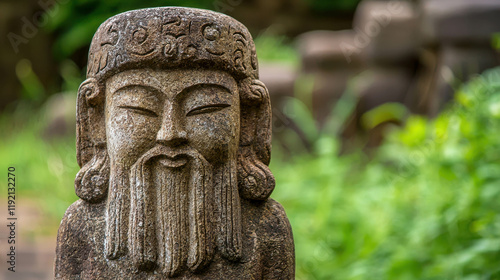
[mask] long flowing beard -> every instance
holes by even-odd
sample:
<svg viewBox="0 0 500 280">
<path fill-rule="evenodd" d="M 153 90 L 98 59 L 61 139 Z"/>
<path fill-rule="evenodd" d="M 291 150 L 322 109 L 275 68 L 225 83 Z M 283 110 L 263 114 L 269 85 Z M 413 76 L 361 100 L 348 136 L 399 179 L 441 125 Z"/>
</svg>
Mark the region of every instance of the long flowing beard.
<svg viewBox="0 0 500 280">
<path fill-rule="evenodd" d="M 233 261 L 241 258 L 241 214 L 236 175 L 236 161 L 230 160 L 216 171 L 216 183 L 212 177 L 214 171 L 211 165 L 198 153 L 192 150 L 182 151 L 189 161 L 186 165 L 176 168 L 165 167 L 157 161 L 170 153 L 164 146 L 158 146 L 145 153 L 130 169 L 130 186 L 121 172 L 116 172 L 117 178 L 112 175 L 106 213 L 106 255 L 111 259 L 115 259 L 127 253 L 127 240 L 132 263 L 140 270 L 151 270 L 158 265 L 163 273 L 171 277 L 178 275 L 187 268 L 195 273 L 212 261 L 216 244 L 223 257 Z"/>
<path fill-rule="evenodd" d="M 171 170 L 166 170 L 157 164 L 154 179 L 158 183 L 157 192 L 158 236 L 160 253 L 162 272 L 171 277 L 179 274 L 186 265 L 189 270 L 195 272 L 209 263 L 212 259 L 214 251 L 213 220 L 213 210 L 212 169 L 210 165 L 204 158 L 197 154 L 192 154 L 189 167 Z"/>
<path fill-rule="evenodd" d="M 230 161 L 226 164 L 225 164 L 218 174 L 217 180 L 215 180 L 215 195 L 216 217 L 219 233 L 218 231 L 217 245 L 223 257 L 232 261 L 238 261 L 241 257 L 241 213 L 240 198 L 237 185 L 237 172 L 236 161 Z"/>
<path fill-rule="evenodd" d="M 104 246 L 105 254 L 108 259 L 117 259 L 126 254 L 127 250 L 128 216 L 129 218 L 129 198 L 130 192 L 128 187 L 128 177 L 122 169 L 111 167 L 110 184 L 108 192 L 108 198 L 106 208 L 105 221 L 106 219 L 105 238 Z"/>
</svg>

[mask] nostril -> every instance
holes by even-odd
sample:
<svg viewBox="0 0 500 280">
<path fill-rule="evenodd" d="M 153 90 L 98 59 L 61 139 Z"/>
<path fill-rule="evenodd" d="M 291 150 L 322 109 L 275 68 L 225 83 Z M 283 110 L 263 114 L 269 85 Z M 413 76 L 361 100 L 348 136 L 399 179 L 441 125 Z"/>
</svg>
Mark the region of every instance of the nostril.
<svg viewBox="0 0 500 280">
<path fill-rule="evenodd" d="M 161 137 L 164 135 L 159 134 L 157 138 L 157 142 L 160 144 L 168 146 L 177 146 L 182 145 L 187 143 L 187 133 L 183 131 L 178 133 L 174 135 L 169 135 L 166 137 Z"/>
<path fill-rule="evenodd" d="M 187 139 L 186 138 L 182 138 L 181 137 L 173 139 L 167 144 L 173 146 L 178 146 L 183 145 L 187 143 Z"/>
</svg>

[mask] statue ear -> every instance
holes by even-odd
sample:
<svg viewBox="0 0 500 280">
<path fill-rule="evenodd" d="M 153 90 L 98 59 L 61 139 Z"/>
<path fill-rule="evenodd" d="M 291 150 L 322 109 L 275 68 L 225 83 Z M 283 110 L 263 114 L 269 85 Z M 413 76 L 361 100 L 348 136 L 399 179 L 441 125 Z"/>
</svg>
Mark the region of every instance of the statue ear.
<svg viewBox="0 0 500 280">
<path fill-rule="evenodd" d="M 271 149 L 271 110 L 270 99 L 268 91 L 264 84 L 258 80 L 246 79 L 241 81 L 239 87 L 240 91 L 241 117 L 240 123 L 241 127 L 240 138 L 240 145 L 238 153 L 238 178 L 240 195 L 245 198 L 252 200 L 264 200 L 268 198 L 274 189 L 275 181 L 273 176 L 268 166 L 270 161 Z"/>
<path fill-rule="evenodd" d="M 77 122 L 76 126 L 77 146 L 77 160 L 81 169 L 78 173 L 75 180 L 75 190 L 77 195 L 84 200 L 91 202 L 97 202 L 102 200 L 107 193 L 107 188 L 109 180 L 109 162 L 106 147 L 105 127 L 104 116 L 104 91 L 94 78 L 89 78 L 82 83 L 78 89 L 77 106 Z"/>
</svg>

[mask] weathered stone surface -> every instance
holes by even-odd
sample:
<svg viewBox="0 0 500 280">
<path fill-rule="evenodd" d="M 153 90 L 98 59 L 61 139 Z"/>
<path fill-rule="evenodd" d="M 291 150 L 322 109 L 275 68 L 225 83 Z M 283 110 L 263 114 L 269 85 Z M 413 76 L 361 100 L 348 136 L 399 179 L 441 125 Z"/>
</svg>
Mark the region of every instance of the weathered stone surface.
<svg viewBox="0 0 500 280">
<path fill-rule="evenodd" d="M 80 86 L 77 103 L 77 159 L 81 169 L 75 180 L 75 190 L 80 199 L 68 208 L 59 228 L 55 271 L 56 279 L 294 279 L 294 249 L 291 228 L 282 206 L 268 197 L 274 188 L 274 178 L 268 167 L 271 149 L 271 113 L 269 93 L 258 77 L 257 57 L 251 36 L 242 24 L 227 16 L 205 10 L 169 7 L 130 11 L 110 18 L 100 26 L 93 39 L 89 53 L 87 80 Z"/>
</svg>

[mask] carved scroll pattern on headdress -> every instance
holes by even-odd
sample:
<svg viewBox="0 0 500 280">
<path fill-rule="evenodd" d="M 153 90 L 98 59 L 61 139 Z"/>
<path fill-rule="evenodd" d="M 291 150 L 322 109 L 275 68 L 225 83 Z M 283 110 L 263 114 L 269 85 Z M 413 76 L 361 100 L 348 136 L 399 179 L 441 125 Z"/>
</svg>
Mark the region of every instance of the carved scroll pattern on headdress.
<svg viewBox="0 0 500 280">
<path fill-rule="evenodd" d="M 202 17 L 195 20 L 190 20 L 182 16 L 166 14 L 148 18 L 144 17 L 125 19 L 118 19 L 108 24 L 97 32 L 98 36 L 94 40 L 96 44 L 91 47 L 88 74 L 92 76 L 99 75 L 125 63 L 138 63 L 143 59 L 156 59 L 157 65 L 173 63 L 177 64 L 184 60 L 205 61 L 215 60 L 218 65 L 229 70 L 248 74 L 257 70 L 257 63 L 255 51 L 249 35 L 236 26 L 222 24 L 211 19 Z"/>
<path fill-rule="evenodd" d="M 112 57 L 109 56 L 114 47 L 118 42 L 120 36 L 119 33 L 119 28 L 117 22 L 109 22 L 105 29 L 107 31 L 98 35 L 102 38 L 99 38 L 100 44 L 97 53 L 91 52 L 89 56 L 89 63 L 88 74 L 95 74 L 101 71 L 106 68 L 108 64 L 112 64 Z"/>
<path fill-rule="evenodd" d="M 245 55 L 247 48 L 247 40 L 245 36 L 245 35 L 240 32 L 237 31 L 233 33 L 233 36 L 235 44 L 235 49 L 233 53 L 233 57 L 234 63 L 236 68 L 242 71 L 246 70 L 245 61 Z"/>
<path fill-rule="evenodd" d="M 225 38 L 226 33 L 220 27 L 215 24 L 210 23 L 202 26 L 202 30 L 201 31 L 205 40 L 206 44 L 205 50 L 211 54 L 216 56 L 220 56 L 225 54 L 224 48 L 222 44 L 227 43 L 227 38 Z"/>
</svg>

